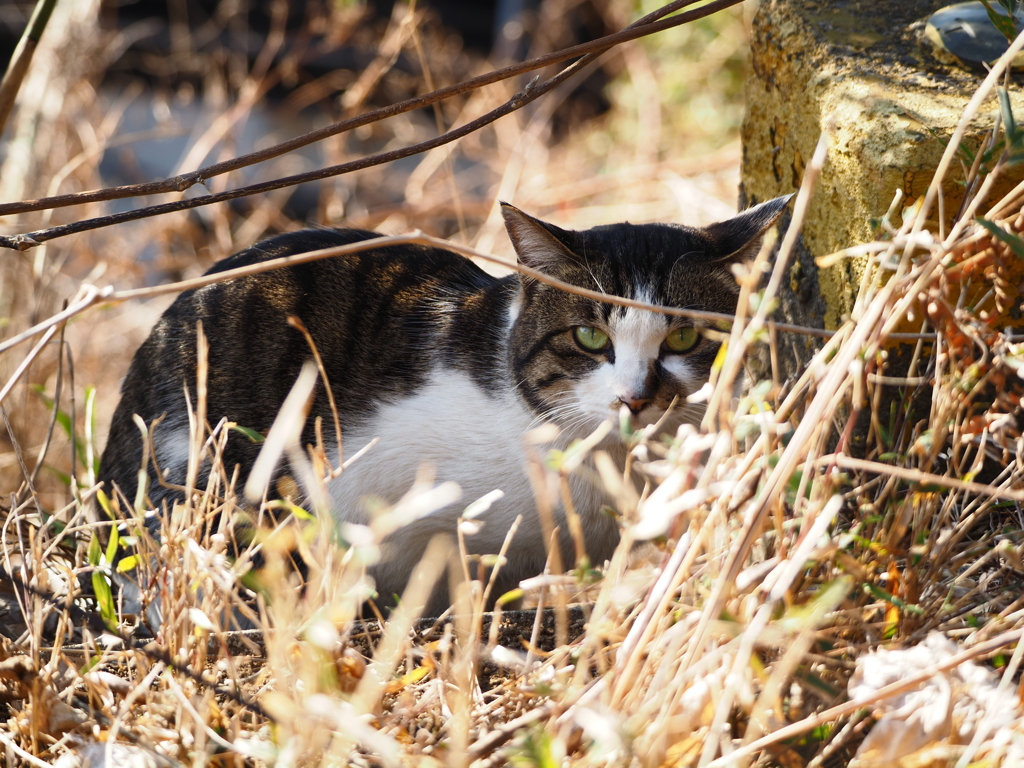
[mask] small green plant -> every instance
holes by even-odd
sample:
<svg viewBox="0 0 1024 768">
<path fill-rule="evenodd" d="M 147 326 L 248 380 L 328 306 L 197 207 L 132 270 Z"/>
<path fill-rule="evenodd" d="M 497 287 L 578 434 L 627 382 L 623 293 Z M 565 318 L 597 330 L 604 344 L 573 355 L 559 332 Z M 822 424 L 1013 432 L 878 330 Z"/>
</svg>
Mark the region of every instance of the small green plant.
<svg viewBox="0 0 1024 768">
<path fill-rule="evenodd" d="M 118 625 L 117 614 L 113 593 L 110 572 L 110 565 L 113 561 L 119 544 L 117 526 L 112 526 L 110 538 L 105 552 L 99 537 L 98 533 L 94 531 L 88 547 L 88 563 L 92 567 L 91 580 L 93 589 L 103 622 L 112 630 L 116 630 Z"/>
<path fill-rule="evenodd" d="M 1021 6 L 1020 0 L 996 0 L 999 6 L 1005 11 L 1005 15 L 996 11 L 989 0 L 981 0 L 992 24 L 1011 44 L 1017 36 L 1016 15 Z"/>
</svg>

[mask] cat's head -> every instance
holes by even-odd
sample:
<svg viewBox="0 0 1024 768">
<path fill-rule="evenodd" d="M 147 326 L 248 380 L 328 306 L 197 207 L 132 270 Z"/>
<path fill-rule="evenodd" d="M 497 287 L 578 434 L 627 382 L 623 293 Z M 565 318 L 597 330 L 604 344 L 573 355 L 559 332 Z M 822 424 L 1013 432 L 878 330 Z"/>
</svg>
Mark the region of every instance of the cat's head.
<svg viewBox="0 0 1024 768">
<path fill-rule="evenodd" d="M 510 364 L 521 394 L 538 414 L 556 422 L 572 433 L 587 432 L 627 405 L 639 427 L 656 422 L 675 399 L 673 423 L 700 418 L 703 408 L 687 405 L 686 398 L 706 383 L 720 344 L 700 332 L 711 324 L 602 302 L 572 294 L 521 274 L 509 346 Z M 572 285 L 654 304 L 734 314 L 739 290 L 729 265 L 755 256 L 763 234 L 781 214 L 790 198 L 783 197 L 758 205 L 729 220 L 703 228 L 666 224 L 614 224 L 581 231 L 567 231 L 529 216 L 508 204 L 502 204 L 506 227 L 522 264 Z"/>
</svg>

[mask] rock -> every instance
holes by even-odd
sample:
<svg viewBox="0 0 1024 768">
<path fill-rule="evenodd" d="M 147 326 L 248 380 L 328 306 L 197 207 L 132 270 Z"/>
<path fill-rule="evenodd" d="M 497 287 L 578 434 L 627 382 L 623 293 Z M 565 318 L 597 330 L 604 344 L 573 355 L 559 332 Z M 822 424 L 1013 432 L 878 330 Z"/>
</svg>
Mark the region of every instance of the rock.
<svg viewBox="0 0 1024 768">
<path fill-rule="evenodd" d="M 898 189 L 904 193 L 907 205 L 925 193 L 944 150 L 944 139 L 950 136 L 984 75 L 938 59 L 924 33 L 927 19 L 935 9 L 934 0 L 819 2 L 815 0 L 763 0 L 753 20 L 750 70 L 746 89 L 747 109 L 742 131 L 741 203 L 743 207 L 797 190 L 825 124 L 832 120 L 835 128 L 828 157 L 781 295 L 780 313 L 788 322 L 835 330 L 850 313 L 867 259 L 846 258 L 831 266 L 819 268 L 813 259 L 874 239 L 875 226 L 889 208 Z M 778 346 L 782 379 L 795 374 L 821 344 L 819 339 L 780 333 Z M 942 185 L 945 232 L 963 197 L 963 169 L 956 163 Z M 984 105 L 963 143 L 974 151 L 992 128 L 999 107 L 994 96 Z M 997 183 L 989 202 L 995 202 L 1024 178 L 1021 165 L 1016 167 Z M 1024 120 L 1024 96 L 1011 89 L 1011 104 L 1018 121 Z M 919 321 L 898 330 L 919 331 Z"/>
<path fill-rule="evenodd" d="M 926 38 L 937 48 L 936 56 L 943 59 L 943 52 L 953 55 L 963 65 L 977 68 L 997 60 L 1009 47 L 1008 37 L 991 21 L 988 10 L 982 2 L 973 1 L 953 4 L 939 9 L 929 17 L 925 29 Z M 998 4 L 992 4 L 992 10 L 1001 17 L 1000 21 L 1007 29 L 1024 27 L 1024 9 L 1017 9 L 1011 24 L 1010 17 L 1003 14 Z M 1024 55 L 1018 54 L 1014 58 L 1013 67 L 1024 67 Z"/>
</svg>

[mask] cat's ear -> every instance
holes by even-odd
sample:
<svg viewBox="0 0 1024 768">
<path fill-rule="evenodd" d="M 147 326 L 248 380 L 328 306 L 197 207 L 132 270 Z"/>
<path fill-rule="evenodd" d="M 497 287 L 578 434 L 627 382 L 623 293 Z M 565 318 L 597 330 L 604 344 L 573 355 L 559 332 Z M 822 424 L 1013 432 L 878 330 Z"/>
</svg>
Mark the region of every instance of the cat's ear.
<svg viewBox="0 0 1024 768">
<path fill-rule="evenodd" d="M 763 233 L 774 224 L 783 212 L 794 195 L 790 194 L 760 204 L 746 210 L 731 219 L 708 226 L 704 231 L 715 241 L 716 261 L 738 261 L 755 256 Z"/>
<path fill-rule="evenodd" d="M 568 261 L 577 261 L 576 257 L 572 250 L 572 234 L 553 225 L 532 217 L 508 203 L 501 202 L 502 213 L 507 231 L 521 264 L 531 268 L 546 272 Z"/>
</svg>

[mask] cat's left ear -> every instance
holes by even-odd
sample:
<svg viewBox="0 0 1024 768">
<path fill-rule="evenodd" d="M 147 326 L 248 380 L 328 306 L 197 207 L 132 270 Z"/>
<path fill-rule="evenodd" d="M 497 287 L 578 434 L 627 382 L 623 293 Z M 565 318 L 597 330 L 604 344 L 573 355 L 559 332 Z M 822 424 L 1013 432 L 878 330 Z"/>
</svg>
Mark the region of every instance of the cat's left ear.
<svg viewBox="0 0 1024 768">
<path fill-rule="evenodd" d="M 755 256 L 760 244 L 761 237 L 779 218 L 792 198 L 791 194 L 759 204 L 726 221 L 713 224 L 705 228 L 705 232 L 715 241 L 716 261 L 738 261 Z"/>
<path fill-rule="evenodd" d="M 577 261 L 572 249 L 573 237 L 572 233 L 530 216 L 508 203 L 501 202 L 502 212 L 507 232 L 512 242 L 521 264 L 531 268 L 546 272 L 568 261 Z"/>
</svg>

